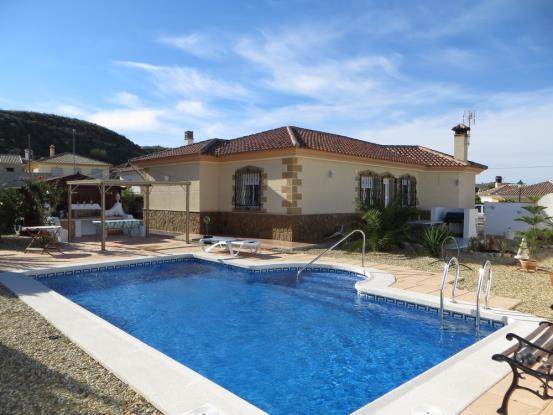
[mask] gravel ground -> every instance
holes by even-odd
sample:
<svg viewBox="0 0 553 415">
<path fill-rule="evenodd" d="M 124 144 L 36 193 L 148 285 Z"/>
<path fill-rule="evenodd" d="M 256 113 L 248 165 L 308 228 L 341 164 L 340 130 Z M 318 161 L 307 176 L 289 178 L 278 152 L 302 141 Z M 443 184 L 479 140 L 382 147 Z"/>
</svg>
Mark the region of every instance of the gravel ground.
<svg viewBox="0 0 553 415">
<path fill-rule="evenodd" d="M 522 272 L 517 269 L 518 262 L 511 257 L 492 257 L 482 253 L 468 254 L 462 253 L 461 262 L 470 266 L 474 271 L 462 270 L 462 280 L 459 284 L 459 288 L 476 291 L 478 272 L 481 263 L 486 259 L 491 260 L 494 273 L 494 278 L 492 288 L 492 293 L 500 296 L 519 299 L 523 302 L 515 308 L 520 311 L 533 314 L 553 320 L 553 311 L 549 308 L 553 302 L 553 284 L 549 278 L 548 272 L 541 270 L 535 273 Z M 401 266 L 417 270 L 430 271 L 443 273 L 443 263 L 429 264 L 436 259 L 425 256 L 415 256 L 393 253 L 367 253 L 366 260 L 370 262 Z M 553 271 L 553 249 L 547 249 L 539 254 L 539 268 Z M 351 256 L 360 258 L 360 254 L 337 250 L 328 253 L 329 256 Z M 311 253 L 315 256 L 322 251 L 318 248 L 303 252 Z"/>
<path fill-rule="evenodd" d="M 0 285 L 0 413 L 13 415 L 26 414 L 161 414 L 154 407 L 66 338 L 37 313 Z"/>
</svg>

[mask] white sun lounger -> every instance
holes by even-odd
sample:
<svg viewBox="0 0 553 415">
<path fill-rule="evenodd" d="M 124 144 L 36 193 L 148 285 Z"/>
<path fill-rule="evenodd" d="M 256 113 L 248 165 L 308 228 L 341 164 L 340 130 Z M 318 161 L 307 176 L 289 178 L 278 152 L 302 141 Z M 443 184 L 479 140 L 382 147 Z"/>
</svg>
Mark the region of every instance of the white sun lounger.
<svg viewBox="0 0 553 415">
<path fill-rule="evenodd" d="M 200 239 L 199 243 L 202 248 L 203 252 L 210 252 L 214 249 L 219 247 L 227 247 L 231 256 L 237 257 L 239 254 L 242 249 L 248 249 L 252 253 L 258 253 L 260 249 L 260 242 L 256 240 L 247 240 L 237 239 L 223 238 L 213 237 L 211 238 L 204 238 Z"/>
</svg>

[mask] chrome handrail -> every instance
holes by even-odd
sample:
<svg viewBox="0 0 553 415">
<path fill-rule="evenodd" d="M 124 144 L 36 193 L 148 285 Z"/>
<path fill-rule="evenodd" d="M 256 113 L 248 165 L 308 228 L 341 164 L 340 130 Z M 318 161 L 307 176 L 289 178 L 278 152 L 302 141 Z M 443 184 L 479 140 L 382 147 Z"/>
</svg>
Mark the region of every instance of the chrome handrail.
<svg viewBox="0 0 553 415">
<path fill-rule="evenodd" d="M 485 304 L 485 308 L 488 309 L 489 307 L 489 300 L 493 278 L 493 273 L 490 260 L 486 260 L 480 267 L 478 283 L 477 287 L 476 300 L 476 326 L 477 332 L 479 332 L 480 324 L 480 296 L 483 284 L 484 279 L 487 271 L 486 285 Z"/>
<path fill-rule="evenodd" d="M 460 265 L 458 260 L 456 257 L 452 257 L 445 264 L 443 276 L 441 281 L 440 290 L 440 323 L 443 328 L 444 312 L 444 290 L 446 281 L 449 274 L 450 267 L 453 265 L 456 267 L 456 272 L 453 285 L 451 301 L 455 303 L 455 293 L 457 286 L 458 281 L 460 274 Z"/>
<path fill-rule="evenodd" d="M 315 262 L 321 257 L 328 252 L 332 250 L 343 242 L 347 239 L 352 235 L 356 233 L 361 233 L 363 238 L 362 253 L 362 266 L 364 269 L 365 259 L 364 261 L 365 255 L 365 249 L 366 237 L 363 231 L 359 229 L 355 229 L 342 238 L 337 242 L 330 247 L 325 250 L 304 266 L 298 270 L 297 275 L 297 279 L 299 279 L 300 274 L 307 268 Z"/>
</svg>

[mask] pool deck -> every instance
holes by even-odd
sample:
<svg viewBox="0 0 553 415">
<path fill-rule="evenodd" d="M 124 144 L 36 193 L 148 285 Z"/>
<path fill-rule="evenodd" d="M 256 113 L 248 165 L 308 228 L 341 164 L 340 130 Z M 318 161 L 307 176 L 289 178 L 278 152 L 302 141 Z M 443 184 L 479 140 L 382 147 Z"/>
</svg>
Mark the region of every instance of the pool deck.
<svg viewBox="0 0 553 415">
<path fill-rule="evenodd" d="M 143 256 L 157 256 L 161 257 L 177 253 L 190 252 L 198 253 L 202 251 L 196 244 L 188 244 L 184 241 L 176 238 L 155 235 L 147 239 L 137 238 L 113 238 L 107 242 L 108 252 L 102 253 L 99 249 L 99 242 L 91 239 L 64 246 L 64 254 L 40 254 L 40 251 L 34 251 L 24 254 L 18 251 L 0 251 L 0 271 L 25 270 L 76 265 L 112 260 L 137 259 Z M 365 264 L 368 268 L 376 268 L 394 275 L 396 281 L 391 287 L 407 291 L 438 296 L 441 274 L 420 271 L 402 267 L 370 262 Z M 304 253 L 297 249 L 305 248 L 307 244 L 262 240 L 262 251 L 258 254 L 241 254 L 240 258 L 247 258 L 249 262 L 261 265 L 295 262 L 305 262 L 312 259 L 314 255 Z M 483 394 L 461 413 L 465 415 L 482 415 L 495 413 L 510 382 L 510 374 Z M 509 414 L 514 415 L 519 414 L 553 415 L 553 402 L 542 400 L 526 392 L 518 390 L 514 393 L 509 406 Z M 511 309 L 518 304 L 520 300 L 496 296 L 489 299 L 493 308 Z M 320 262 L 359 266 L 358 259 L 344 256 L 339 258 L 328 258 Z M 458 290 L 458 300 L 475 302 L 475 294 L 464 290 Z M 228 257 L 224 250 L 219 250 L 221 258 Z M 526 384 L 537 387 L 536 383 L 529 379 Z"/>
</svg>

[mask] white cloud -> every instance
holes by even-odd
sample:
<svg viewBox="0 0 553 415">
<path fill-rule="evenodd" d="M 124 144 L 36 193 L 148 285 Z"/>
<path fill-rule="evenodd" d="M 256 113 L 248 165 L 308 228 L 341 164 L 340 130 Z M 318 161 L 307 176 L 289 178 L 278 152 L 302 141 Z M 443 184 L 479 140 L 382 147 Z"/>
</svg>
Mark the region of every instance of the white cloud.
<svg viewBox="0 0 553 415">
<path fill-rule="evenodd" d="M 157 40 L 162 43 L 184 51 L 192 55 L 204 58 L 214 58 L 220 51 L 216 44 L 214 43 L 204 35 L 197 33 L 192 33 L 187 35 L 175 36 L 169 36 L 161 37 Z"/>
<path fill-rule="evenodd" d="M 527 183 L 553 179 L 553 168 L 533 169 L 519 168 L 534 165 L 551 165 L 553 158 L 552 139 L 549 126 L 553 109 L 553 100 L 550 89 L 531 93 L 493 95 L 489 100 L 490 103 L 482 102 L 484 108 L 494 108 L 477 111 L 477 119 L 471 133 L 471 144 L 469 150 L 469 159 L 488 165 L 490 169 L 481 175 L 477 180 L 484 181 L 492 180 L 495 175 L 505 176 L 506 180 L 515 182 L 521 179 Z M 355 136 L 375 142 L 393 144 L 419 144 L 452 154 L 453 150 L 453 134 L 450 127 L 461 121 L 463 107 L 458 110 L 431 116 L 417 118 L 385 128 L 375 128 L 359 129 Z M 491 102 L 500 102 L 501 106 L 492 105 Z"/>
<path fill-rule="evenodd" d="M 139 62 L 123 61 L 119 61 L 119 63 L 125 66 L 142 70 L 150 74 L 156 87 L 162 92 L 168 94 L 176 94 L 188 97 L 214 97 L 238 100 L 244 99 L 250 95 L 249 91 L 241 85 L 235 82 L 228 82 L 211 77 L 194 68 L 178 66 L 160 66 Z"/>
<path fill-rule="evenodd" d="M 74 118 L 85 118 L 87 114 L 87 111 L 75 105 L 69 104 L 63 104 L 56 107 L 55 106 L 55 111 L 58 115 L 59 114 Z"/>
<path fill-rule="evenodd" d="M 112 100 L 115 104 L 127 107 L 136 107 L 140 106 L 141 102 L 139 97 L 131 93 L 125 91 L 121 91 L 114 94 Z"/>
<path fill-rule="evenodd" d="M 203 102 L 195 100 L 181 100 L 176 104 L 176 108 L 179 114 L 187 115 L 197 117 L 203 118 L 208 117 L 212 117 L 216 114 L 212 109 L 208 108 Z"/>
<path fill-rule="evenodd" d="M 158 131 L 163 126 L 159 118 L 164 113 L 161 110 L 144 108 L 138 109 L 115 109 L 98 111 L 90 115 L 87 119 L 92 122 L 117 131 Z"/>
</svg>

